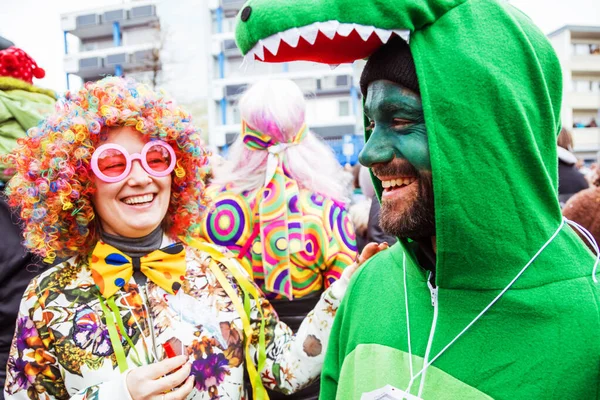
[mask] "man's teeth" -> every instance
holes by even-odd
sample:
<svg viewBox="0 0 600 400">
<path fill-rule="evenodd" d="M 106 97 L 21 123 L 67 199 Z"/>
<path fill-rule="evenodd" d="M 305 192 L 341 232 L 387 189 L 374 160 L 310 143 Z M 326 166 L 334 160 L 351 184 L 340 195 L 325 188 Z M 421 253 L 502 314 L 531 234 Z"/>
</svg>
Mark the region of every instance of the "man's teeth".
<svg viewBox="0 0 600 400">
<path fill-rule="evenodd" d="M 302 38 L 311 45 L 315 44 L 319 32 L 331 40 L 337 35 L 343 37 L 347 37 L 355 30 L 364 42 L 368 41 L 374 32 L 385 45 L 394 32 L 398 36 L 409 42 L 409 30 L 388 30 L 352 23 L 341 23 L 332 19 L 330 21 L 318 22 L 305 26 L 299 28 L 295 27 L 258 41 L 256 45 L 248 52 L 244 58 L 244 63 L 251 64 L 257 59 L 263 61 L 265 48 L 276 57 L 282 41 L 286 43 L 293 48 L 297 48 L 300 38 Z"/>
<path fill-rule="evenodd" d="M 417 179 L 415 178 L 397 178 L 399 179 L 388 180 L 382 181 L 382 185 L 384 189 L 392 188 L 396 187 L 400 187 L 408 185 L 412 183 Z"/>
<path fill-rule="evenodd" d="M 123 202 L 129 205 L 139 204 L 144 203 L 150 202 L 153 200 L 154 196 L 153 194 L 145 194 L 147 195 L 129 197 L 124 199 Z"/>
</svg>

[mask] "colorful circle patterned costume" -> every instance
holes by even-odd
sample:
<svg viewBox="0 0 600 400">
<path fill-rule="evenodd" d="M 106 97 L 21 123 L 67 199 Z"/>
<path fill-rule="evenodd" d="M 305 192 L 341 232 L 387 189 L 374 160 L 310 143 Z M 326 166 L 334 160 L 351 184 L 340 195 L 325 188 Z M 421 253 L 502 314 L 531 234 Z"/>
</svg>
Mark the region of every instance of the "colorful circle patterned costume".
<svg viewBox="0 0 600 400">
<path fill-rule="evenodd" d="M 291 284 L 294 298 L 299 298 L 321 291 L 339 278 L 344 268 L 356 259 L 356 239 L 354 229 L 344 206 L 326 197 L 300 188 L 299 194 L 286 199 L 288 207 L 299 211 L 288 216 L 289 243 L 285 243 L 290 249 Z M 259 205 L 257 200 L 264 197 L 264 189 L 251 193 L 235 194 L 229 185 L 225 187 L 210 186 L 207 191 L 214 201 L 214 207 L 210 210 L 201 227 L 201 237 L 206 241 L 227 247 L 233 252 L 259 285 L 269 298 L 284 298 L 266 289 L 263 261 L 265 256 L 259 233 L 260 227 L 258 212 Z M 286 176 L 286 185 L 296 183 Z M 297 230 L 300 225 L 302 230 Z"/>
</svg>

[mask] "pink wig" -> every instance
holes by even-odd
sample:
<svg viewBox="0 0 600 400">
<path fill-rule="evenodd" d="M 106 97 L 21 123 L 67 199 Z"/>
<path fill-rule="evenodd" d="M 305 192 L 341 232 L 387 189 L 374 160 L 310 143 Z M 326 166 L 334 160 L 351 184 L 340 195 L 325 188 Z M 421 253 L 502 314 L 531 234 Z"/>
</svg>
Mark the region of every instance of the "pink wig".
<svg viewBox="0 0 600 400">
<path fill-rule="evenodd" d="M 271 137 L 278 142 L 290 142 L 305 122 L 306 103 L 302 91 L 292 80 L 263 80 L 253 85 L 240 99 L 239 106 L 242 119 L 252 128 Z M 339 202 L 346 202 L 346 179 L 343 174 L 343 170 L 336 159 L 331 149 L 313 134 L 309 132 L 299 144 L 286 148 L 284 161 L 285 169 L 300 187 L 319 193 Z M 228 155 L 229 162 L 215 170 L 214 184 L 224 186 L 230 182 L 230 189 L 236 192 L 255 191 L 264 185 L 268 152 L 251 150 L 243 142 L 241 135 L 232 146 Z"/>
</svg>

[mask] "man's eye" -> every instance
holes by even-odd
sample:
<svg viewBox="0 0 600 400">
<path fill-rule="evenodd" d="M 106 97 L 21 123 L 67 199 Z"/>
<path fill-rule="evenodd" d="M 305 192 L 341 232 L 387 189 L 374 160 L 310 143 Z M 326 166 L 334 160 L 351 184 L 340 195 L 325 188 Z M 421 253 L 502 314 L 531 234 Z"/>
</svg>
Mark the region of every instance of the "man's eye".
<svg viewBox="0 0 600 400">
<path fill-rule="evenodd" d="M 367 126 L 366 130 L 370 132 L 371 131 L 373 130 L 375 126 L 375 122 L 374 121 L 370 121 L 369 125 Z"/>
<path fill-rule="evenodd" d="M 412 124 L 413 124 L 413 121 L 408 120 L 400 118 L 394 118 L 392 121 L 392 126 L 395 128 L 403 128 Z"/>
</svg>

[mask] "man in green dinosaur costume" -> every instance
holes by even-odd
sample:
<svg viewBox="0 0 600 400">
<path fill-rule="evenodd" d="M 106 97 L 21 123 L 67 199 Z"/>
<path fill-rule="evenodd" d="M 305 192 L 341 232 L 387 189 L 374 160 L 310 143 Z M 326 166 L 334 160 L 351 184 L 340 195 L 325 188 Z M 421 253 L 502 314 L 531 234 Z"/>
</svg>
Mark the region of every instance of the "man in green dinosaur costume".
<svg viewBox="0 0 600 400">
<path fill-rule="evenodd" d="M 528 17 L 504 1 L 486 0 L 312 0 L 249 0 L 239 14 L 236 39 L 247 60 L 279 61 L 308 60 L 336 64 L 370 56 L 386 42 L 386 47 L 372 55 L 361 78 L 368 126 L 361 162 L 371 167 L 382 203 L 382 217 L 387 229 L 401 238 L 400 242 L 369 260 L 353 280 L 335 321 L 322 376 L 321 399 L 600 399 L 600 296 L 594 257 L 561 216 L 557 195 L 558 184 L 556 146 L 562 93 L 561 68 L 551 45 Z M 410 46 L 403 46 L 398 37 L 409 38 Z"/>
</svg>

